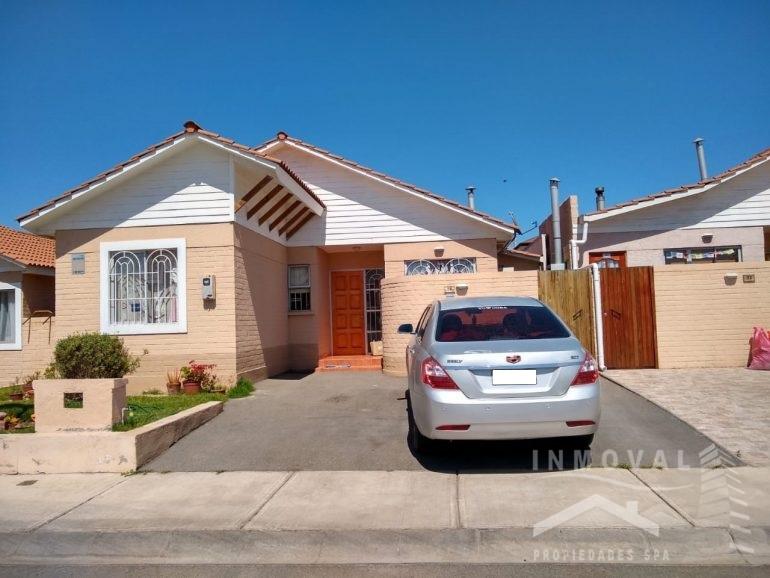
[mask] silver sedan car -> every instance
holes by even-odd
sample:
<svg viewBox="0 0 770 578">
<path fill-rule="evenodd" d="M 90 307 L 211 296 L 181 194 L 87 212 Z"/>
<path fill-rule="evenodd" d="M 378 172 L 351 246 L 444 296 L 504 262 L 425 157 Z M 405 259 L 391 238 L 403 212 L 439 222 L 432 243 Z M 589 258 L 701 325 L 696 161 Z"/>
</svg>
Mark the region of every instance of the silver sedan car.
<svg viewBox="0 0 770 578">
<path fill-rule="evenodd" d="M 409 441 L 415 451 L 429 451 L 433 440 L 501 440 L 561 437 L 572 436 L 575 447 L 588 447 L 598 426 L 600 415 L 599 375 L 597 363 L 562 321 L 544 303 L 532 298 L 510 297 L 481 297 L 477 298 L 452 298 L 436 301 L 426 308 L 416 326 L 406 324 L 399 326 L 399 332 L 412 334 L 406 353 L 408 379 Z"/>
</svg>

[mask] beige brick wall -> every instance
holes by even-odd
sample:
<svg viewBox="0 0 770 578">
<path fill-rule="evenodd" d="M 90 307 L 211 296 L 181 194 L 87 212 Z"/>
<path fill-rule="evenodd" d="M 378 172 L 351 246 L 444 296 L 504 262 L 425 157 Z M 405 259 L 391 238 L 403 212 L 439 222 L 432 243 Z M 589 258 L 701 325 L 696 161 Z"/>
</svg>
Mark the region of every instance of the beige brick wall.
<svg viewBox="0 0 770 578">
<path fill-rule="evenodd" d="M 749 341 L 754 325 L 770 329 L 770 264 L 746 263 L 729 263 L 731 264 L 673 265 L 654 267 L 654 274 L 658 357 L 660 368 L 712 367 L 741 367 L 746 365 L 749 352 Z M 729 284 L 724 277 L 728 273 L 735 273 L 739 276 L 735 284 Z M 755 283 L 743 283 L 743 274 L 754 274 Z"/>
<path fill-rule="evenodd" d="M 497 253 L 497 243 L 495 239 L 475 239 L 471 240 L 400 243 L 388 244 L 384 246 L 385 277 L 396 277 L 404 275 L 404 261 L 416 259 L 443 259 L 476 257 L 478 273 L 497 272 L 498 268 Z M 441 255 L 437 255 L 435 249 L 441 246 L 444 250 Z"/>
<path fill-rule="evenodd" d="M 384 279 L 382 285 L 384 356 L 383 366 L 386 373 L 397 375 L 405 375 L 405 348 L 410 336 L 397 334 L 397 327 L 403 323 L 417 323 L 422 312 L 433 300 L 444 298 L 444 287 L 464 282 L 469 285 L 465 297 L 502 295 L 538 297 L 537 271 L 512 271 L 506 272 L 480 273 L 468 275 L 404 276 Z"/>
<path fill-rule="evenodd" d="M 235 224 L 235 276 L 237 373 L 253 379 L 259 379 L 286 371 L 289 367 L 289 334 L 287 322 L 287 248 L 249 229 Z"/>
<path fill-rule="evenodd" d="M 78 331 L 96 331 L 100 330 L 99 315 L 99 244 L 104 241 L 139 240 L 165 238 L 185 238 L 187 246 L 187 315 L 188 329 L 186 334 L 134 335 L 124 336 L 125 343 L 135 354 L 142 354 L 146 348 L 149 354 L 143 355 L 141 368 L 129 378 L 129 394 L 149 388 L 165 389 L 165 372 L 193 360 L 217 364 L 216 372 L 222 379 L 232 379 L 236 374 L 234 263 L 234 245 L 233 224 L 222 224 L 120 228 L 59 231 L 56 238 L 57 250 L 56 306 L 57 316 L 55 335 L 56 340 Z M 200 282 L 202 275 L 216 274 L 217 298 L 214 304 L 205 304 L 201 298 Z M 71 275 L 70 255 L 73 251 L 85 253 L 86 274 L 82 275 Z"/>
<path fill-rule="evenodd" d="M 19 273 L 0 273 L 0 281 L 15 283 L 21 281 L 23 302 L 22 313 L 22 349 L 17 351 L 0 350 L 0 386 L 5 386 L 24 376 L 45 368 L 50 362 L 52 350 L 54 343 L 55 319 L 44 316 L 29 317 L 30 311 L 49 308 L 43 306 L 53 301 L 53 278 L 39 275 L 23 275 Z"/>
</svg>

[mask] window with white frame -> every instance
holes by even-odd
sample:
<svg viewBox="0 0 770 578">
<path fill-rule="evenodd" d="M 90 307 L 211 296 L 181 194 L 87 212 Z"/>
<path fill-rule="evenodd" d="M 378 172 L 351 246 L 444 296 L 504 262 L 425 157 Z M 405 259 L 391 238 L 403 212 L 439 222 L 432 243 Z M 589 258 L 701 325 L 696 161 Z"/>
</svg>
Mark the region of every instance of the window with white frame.
<svg viewBox="0 0 770 578">
<path fill-rule="evenodd" d="M 186 254 L 184 239 L 165 239 L 167 240 L 135 241 L 120 243 L 101 243 L 101 322 L 103 332 L 120 334 L 175 333 L 186 331 L 186 298 L 185 268 Z"/>
<path fill-rule="evenodd" d="M 6 283 L 0 282 L 0 350 L 21 350 L 21 305 L 22 301 L 21 290 L 19 286 Z"/>
<path fill-rule="evenodd" d="M 288 290 L 289 312 L 311 311 L 310 277 L 310 269 L 309 265 L 290 265 L 288 268 Z"/>
</svg>

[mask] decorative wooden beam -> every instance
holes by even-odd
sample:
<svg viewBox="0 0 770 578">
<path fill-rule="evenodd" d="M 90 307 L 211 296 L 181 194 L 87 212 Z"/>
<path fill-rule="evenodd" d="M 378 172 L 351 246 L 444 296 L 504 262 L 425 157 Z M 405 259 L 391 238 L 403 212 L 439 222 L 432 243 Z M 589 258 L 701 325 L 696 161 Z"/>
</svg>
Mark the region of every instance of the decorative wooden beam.
<svg viewBox="0 0 770 578">
<path fill-rule="evenodd" d="M 309 207 L 305 207 L 295 215 L 286 222 L 279 230 L 279 235 L 281 235 L 287 230 L 293 226 L 297 221 L 307 215 L 310 211 Z"/>
<path fill-rule="evenodd" d="M 244 206 L 263 188 L 272 180 L 272 177 L 268 175 L 261 180 L 250 190 L 243 196 L 236 211 L 237 213 Z"/>
<path fill-rule="evenodd" d="M 251 219 L 258 211 L 262 208 L 279 193 L 283 186 L 279 184 L 274 187 L 268 194 L 255 204 L 252 208 L 248 210 L 247 215 L 247 220 Z"/>
<path fill-rule="evenodd" d="M 283 212 L 274 220 L 269 224 L 269 230 L 271 231 L 281 222 L 293 212 L 296 208 L 302 204 L 300 200 L 297 200 L 293 203 Z"/>
<path fill-rule="evenodd" d="M 293 197 L 292 193 L 287 193 L 278 201 L 266 212 L 258 219 L 258 225 L 262 225 L 266 221 L 287 202 Z"/>
<path fill-rule="evenodd" d="M 310 213 L 300 220 L 292 229 L 287 232 L 286 239 L 288 240 L 306 224 L 314 215 L 311 211 Z"/>
</svg>

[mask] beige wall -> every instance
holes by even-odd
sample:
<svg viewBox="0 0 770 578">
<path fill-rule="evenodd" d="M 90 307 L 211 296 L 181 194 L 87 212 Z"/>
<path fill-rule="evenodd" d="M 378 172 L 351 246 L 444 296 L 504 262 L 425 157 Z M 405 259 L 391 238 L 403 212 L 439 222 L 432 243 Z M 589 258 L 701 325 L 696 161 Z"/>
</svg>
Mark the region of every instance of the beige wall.
<svg viewBox="0 0 770 578">
<path fill-rule="evenodd" d="M 445 286 L 461 283 L 469 284 L 465 297 L 502 295 L 538 297 L 538 271 L 513 271 L 508 272 L 479 273 L 468 275 L 403 276 L 384 279 L 382 284 L 384 357 L 383 366 L 386 373 L 397 375 L 405 375 L 405 349 L 410 336 L 396 333 L 398 326 L 403 323 L 417 323 L 422 312 L 433 300 L 444 298 Z"/>
<path fill-rule="evenodd" d="M 658 356 L 659 368 L 708 367 L 741 367 L 746 365 L 749 352 L 749 341 L 754 326 L 770 328 L 770 264 L 734 263 L 735 264 L 675 265 L 655 267 L 654 274 Z M 726 273 L 736 273 L 739 277 L 733 285 L 724 279 Z M 742 278 L 743 274 L 755 274 L 755 283 L 745 283 Z"/>
<path fill-rule="evenodd" d="M 287 295 L 282 302 L 282 309 L 288 318 L 291 369 L 295 371 L 307 371 L 317 368 L 319 358 L 330 353 L 329 316 L 329 282 L 328 255 L 317 247 L 289 247 L 288 258 L 290 264 L 310 265 L 311 279 L 311 312 L 303 312 L 287 313 Z"/>
<path fill-rule="evenodd" d="M 457 241 L 443 241 L 388 244 L 384 246 L 385 277 L 396 277 L 404 275 L 404 261 L 416 259 L 443 259 L 476 257 L 477 273 L 497 272 L 498 268 L 497 253 L 497 243 L 494 238 Z M 439 256 L 435 253 L 435 247 L 443 247 L 443 254 Z"/>
<path fill-rule="evenodd" d="M 289 367 L 289 332 L 286 316 L 287 284 L 287 251 L 285 247 L 240 225 L 235 225 L 235 289 L 236 311 L 236 359 L 237 373 L 253 379 L 259 379 L 286 371 Z"/>
<path fill-rule="evenodd" d="M 644 232 L 634 231 L 614 233 L 591 232 L 591 225 L 589 224 L 587 244 L 581 246 L 583 266 L 588 264 L 589 252 L 614 251 L 627 251 L 627 266 L 665 265 L 663 249 L 697 247 L 713 247 L 729 245 L 741 245 L 743 262 L 761 262 L 765 260 L 763 227 L 744 227 L 701 229 L 677 229 L 665 231 L 654 231 Z M 705 243 L 702 238 L 706 233 L 714 235 L 710 243 Z"/>
<path fill-rule="evenodd" d="M 233 379 L 236 373 L 234 263 L 234 244 L 233 225 L 228 223 L 176 226 L 139 227 L 58 231 L 56 237 L 57 253 L 56 306 L 58 314 L 55 335 L 57 339 L 79 331 L 100 331 L 99 310 L 99 244 L 104 241 L 138 240 L 166 238 L 185 238 L 187 247 L 187 334 L 131 335 L 124 336 L 125 343 L 136 354 L 143 355 L 141 367 L 129 380 L 129 394 L 149 388 L 165 389 L 165 373 L 168 369 L 177 368 L 191 360 L 217 364 L 215 371 L 223 380 Z M 204 305 L 200 290 L 201 277 L 208 274 L 216 275 L 217 300 L 214 304 Z M 85 253 L 86 274 L 82 275 L 71 275 L 70 255 L 73 251 Z"/>
<path fill-rule="evenodd" d="M 0 350 L 0 387 L 14 382 L 16 378 L 21 378 L 36 371 L 42 371 L 50 363 L 53 346 L 55 342 L 53 337 L 55 330 L 55 318 L 40 314 L 30 318 L 30 312 L 45 309 L 53 310 L 54 290 L 54 277 L 48 276 L 23 274 L 20 272 L 0 272 L 0 281 L 15 283 L 21 281 L 23 302 L 22 313 L 22 349 L 17 351 L 9 350 Z"/>
</svg>

